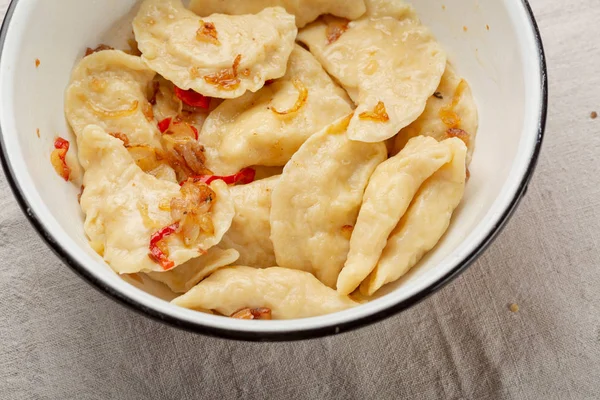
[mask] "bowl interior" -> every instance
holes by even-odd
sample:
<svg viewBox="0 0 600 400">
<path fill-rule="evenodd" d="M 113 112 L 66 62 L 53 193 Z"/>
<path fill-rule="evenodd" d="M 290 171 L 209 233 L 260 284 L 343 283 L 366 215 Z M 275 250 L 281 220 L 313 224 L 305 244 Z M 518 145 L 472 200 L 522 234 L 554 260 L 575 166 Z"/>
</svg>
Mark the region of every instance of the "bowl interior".
<svg viewBox="0 0 600 400">
<path fill-rule="evenodd" d="M 377 300 L 352 310 L 323 317 L 292 321 L 238 321 L 201 314 L 175 307 L 149 293 L 161 294 L 156 286 L 146 286 L 141 291 L 119 278 L 88 245 L 83 229 L 83 216 L 77 202 L 79 189 L 62 181 L 52 169 L 49 159 L 54 138 L 59 135 L 75 142 L 64 118 L 63 99 L 72 68 L 87 48 L 103 43 L 126 49 L 126 37 L 131 34 L 131 20 L 137 0 L 64 0 L 58 3 L 39 0 L 14 0 L 9 12 L 0 63 L 0 91 L 2 96 L 0 119 L 6 161 L 28 213 L 59 253 L 68 254 L 68 262 L 98 285 L 156 316 L 185 324 L 254 335 L 277 334 L 339 328 L 381 314 L 398 304 L 412 301 L 429 288 L 436 286 L 476 253 L 502 223 L 520 190 L 536 152 L 541 112 L 543 107 L 542 64 L 533 26 L 524 4 L 517 0 L 506 0 L 489 2 L 424 0 L 415 2 L 422 20 L 430 27 L 447 50 L 459 73 L 469 81 L 479 107 L 480 127 L 466 195 L 447 233 L 435 250 L 402 280 L 385 288 Z M 41 63 L 38 69 L 34 63 L 37 58 Z"/>
</svg>

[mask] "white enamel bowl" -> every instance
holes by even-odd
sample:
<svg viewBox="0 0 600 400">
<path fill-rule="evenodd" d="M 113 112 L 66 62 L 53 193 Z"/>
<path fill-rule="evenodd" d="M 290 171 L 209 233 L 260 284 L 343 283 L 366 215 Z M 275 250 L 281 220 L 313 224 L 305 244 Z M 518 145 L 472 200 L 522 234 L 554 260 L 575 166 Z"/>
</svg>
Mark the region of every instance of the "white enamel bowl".
<svg viewBox="0 0 600 400">
<path fill-rule="evenodd" d="M 547 90 L 545 63 L 540 37 L 528 4 L 523 0 L 476 1 L 472 0 L 420 0 L 415 3 L 422 20 L 430 27 L 447 50 L 458 71 L 470 82 L 479 107 L 480 128 L 466 196 L 443 240 L 429 256 L 405 278 L 390 287 L 376 300 L 351 310 L 316 318 L 287 321 L 243 321 L 208 315 L 178 308 L 152 294 L 153 289 L 140 290 L 118 277 L 88 245 L 83 229 L 83 217 L 77 203 L 78 188 L 64 183 L 52 169 L 49 158 L 55 135 L 65 136 L 73 141 L 63 114 L 63 96 L 72 69 L 86 47 L 108 42 L 116 44 L 114 39 L 130 32 L 128 21 L 136 0 L 12 0 L 1 33 L 0 84 L 0 117 L 2 160 L 7 177 L 22 208 L 49 246 L 79 275 L 109 296 L 151 317 L 195 332 L 229 338 L 251 340 L 287 340 L 316 337 L 343 332 L 377 321 L 406 309 L 448 283 L 475 260 L 497 235 L 512 213 L 525 192 L 540 150 L 546 116 Z M 34 64 L 37 58 L 42 62 L 38 69 Z M 39 127 L 41 139 L 35 134 Z"/>
</svg>

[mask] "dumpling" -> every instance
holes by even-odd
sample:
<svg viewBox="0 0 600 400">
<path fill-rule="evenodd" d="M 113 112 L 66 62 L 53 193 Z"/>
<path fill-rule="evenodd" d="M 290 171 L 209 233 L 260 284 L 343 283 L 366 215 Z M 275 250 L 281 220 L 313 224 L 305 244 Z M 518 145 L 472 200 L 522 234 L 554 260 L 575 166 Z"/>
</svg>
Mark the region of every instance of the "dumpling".
<svg viewBox="0 0 600 400">
<path fill-rule="evenodd" d="M 402 0 L 365 0 L 366 8 L 367 9 L 366 16 L 373 18 L 392 17 L 401 20 L 408 18 L 417 19 L 416 11 L 412 5 L 406 3 Z"/>
<path fill-rule="evenodd" d="M 208 16 L 215 13 L 219 13 L 232 15 L 247 14 L 254 14 L 268 7 L 282 6 L 288 12 L 296 16 L 296 26 L 302 27 L 318 18 L 321 14 L 329 14 L 353 20 L 362 16 L 366 10 L 364 0 L 304 0 L 300 1 L 296 0 L 191 0 L 190 9 L 201 16 Z"/>
<path fill-rule="evenodd" d="M 151 272 L 147 275 L 154 280 L 166 284 L 174 293 L 185 293 L 189 291 L 201 281 L 219 269 L 232 264 L 238 260 L 240 254 L 234 249 L 223 250 L 217 247 L 212 247 L 206 254 L 191 260 L 171 270 L 164 272 Z"/>
<path fill-rule="evenodd" d="M 99 127 L 91 125 L 78 136 L 79 158 L 85 172 L 83 193 L 81 197 L 81 206 L 86 216 L 84 227 L 92 246 L 118 274 L 127 273 L 161 271 L 180 265 L 198 256 L 218 244 L 230 226 L 234 215 L 234 207 L 227 185 L 221 181 L 214 181 L 206 191 L 211 193 L 203 205 L 210 210 L 201 215 L 205 228 L 195 232 L 189 232 L 186 225 L 180 227 L 182 232 L 173 226 L 181 220 L 173 218 L 174 198 L 178 204 L 185 200 L 183 189 L 177 184 L 158 179 L 141 171 L 120 140 L 112 137 Z M 165 258 L 155 261 L 149 257 L 151 240 L 156 240 L 156 247 Z M 156 235 L 162 231 L 163 239 Z"/>
<path fill-rule="evenodd" d="M 469 165 L 473 154 L 478 126 L 478 111 L 470 88 L 467 82 L 458 76 L 452 65 L 448 64 L 440 84 L 435 93 L 428 101 L 424 113 L 414 122 L 399 133 L 395 140 L 395 152 L 400 151 L 411 138 L 419 135 L 430 136 L 440 141 L 450 137 L 458 137 L 466 143 L 468 148 L 467 165 Z"/>
<path fill-rule="evenodd" d="M 380 142 L 395 136 L 400 130 L 415 121 L 424 110 L 427 101 L 439 84 L 446 65 L 446 55 L 429 30 L 416 19 L 408 17 L 400 21 L 394 18 L 387 17 L 379 19 L 364 18 L 339 27 L 339 22 L 322 19 L 303 29 L 298 36 L 298 40 L 306 44 L 328 72 L 341 83 L 358 106 L 348 129 L 348 137 L 353 140 L 369 142 Z M 332 30 L 339 33 L 332 35 L 327 30 Z"/>
<path fill-rule="evenodd" d="M 238 98 L 247 91 L 254 92 L 263 87 L 266 81 L 282 77 L 285 73 L 287 62 L 293 49 L 297 30 L 293 16 L 285 12 L 284 8 L 268 8 L 255 15 L 232 16 L 217 14 L 202 19 L 184 7 L 181 0 L 144 0 L 133 23 L 134 31 L 143 59 L 151 68 L 182 89 L 191 89 L 205 96 L 221 98 Z"/>
<path fill-rule="evenodd" d="M 340 293 L 348 295 L 354 291 L 371 272 L 377 264 L 390 234 L 403 216 L 421 185 L 438 170 L 450 161 L 452 156 L 451 142 L 445 142 L 439 143 L 434 139 L 426 137 L 416 137 L 410 141 L 402 152 L 378 166 L 370 179 L 365 194 L 356 225 L 352 234 L 348 258 L 338 278 L 337 289 Z"/>
<path fill-rule="evenodd" d="M 232 174 L 246 167 L 254 165 L 283 166 L 310 136 L 337 119 L 352 112 L 351 103 L 343 89 L 336 85 L 310 53 L 297 45 L 289 60 L 287 73 L 283 78 L 274 82 L 255 93 L 248 93 L 240 98 L 224 101 L 207 119 L 200 135 L 200 140 L 207 150 L 207 166 L 217 174 Z"/>
<path fill-rule="evenodd" d="M 74 70 L 66 94 L 65 108 L 66 116 L 77 137 L 89 125 L 97 125 L 109 133 L 125 135 L 131 145 L 145 145 L 158 148 L 160 144 L 160 135 L 153 116 L 152 107 L 148 100 L 152 85 L 152 81 L 156 74 L 144 64 L 140 58 L 117 50 L 107 50 L 91 54 L 80 61 Z"/>
<path fill-rule="evenodd" d="M 230 189 L 236 212 L 230 229 L 223 238 L 220 247 L 226 249 L 235 249 L 240 255 L 238 264 L 256 268 L 267 268 L 276 265 L 276 261 L 273 246 L 270 237 L 271 232 L 270 217 L 272 192 L 280 177 L 273 177 L 267 179 L 256 181 L 250 184 L 235 186 Z"/>
<path fill-rule="evenodd" d="M 448 228 L 453 213 L 460 203 L 464 194 L 466 178 L 466 161 L 467 149 L 465 145 L 460 139 L 453 138 L 446 141 L 452 148 L 452 160 L 445 165 L 423 184 L 405 215 L 391 234 L 377 266 L 365 281 L 360 285 L 360 291 L 365 295 L 372 295 L 384 285 L 396 281 L 418 263 L 425 254 L 435 247 Z"/>
<path fill-rule="evenodd" d="M 191 309 L 201 309 L 214 310 L 223 315 L 230 316 L 240 310 L 247 308 L 267 308 L 271 311 L 273 319 L 295 319 L 313 317 L 341 311 L 359 305 L 346 296 L 342 296 L 332 289 L 325 286 L 309 273 L 276 267 L 265 269 L 257 269 L 246 267 L 231 267 L 219 270 L 182 296 L 173 300 L 172 304 Z"/>
<path fill-rule="evenodd" d="M 327 286 L 335 287 L 338 275 L 347 258 L 351 234 L 356 221 L 366 186 L 370 177 L 377 166 L 387 158 L 386 146 L 382 143 L 367 143 L 351 141 L 345 133 L 352 115 L 339 120 L 307 140 L 287 165 L 273 192 L 271 216 L 271 235 L 278 266 L 311 272 Z"/>
</svg>

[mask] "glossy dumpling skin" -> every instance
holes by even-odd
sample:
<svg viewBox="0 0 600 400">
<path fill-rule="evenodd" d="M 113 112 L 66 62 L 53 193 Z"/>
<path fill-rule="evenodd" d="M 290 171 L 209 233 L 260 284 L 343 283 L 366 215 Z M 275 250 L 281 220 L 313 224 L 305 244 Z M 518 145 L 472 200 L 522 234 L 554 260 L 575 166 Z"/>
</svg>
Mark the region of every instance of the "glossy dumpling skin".
<svg viewBox="0 0 600 400">
<path fill-rule="evenodd" d="M 144 0 L 133 23 L 134 31 L 142 57 L 148 66 L 182 89 L 191 89 L 206 96 L 221 98 L 238 98 L 247 91 L 254 92 L 262 88 L 267 80 L 279 78 L 284 75 L 289 56 L 293 49 L 297 30 L 293 16 L 285 12 L 284 8 L 267 8 L 257 14 L 236 16 L 217 14 L 202 19 L 184 7 L 180 0 Z M 239 64 L 234 70 L 233 66 L 239 55 Z M 213 25 L 214 29 L 202 28 Z"/>
<path fill-rule="evenodd" d="M 373 18 L 393 17 L 394 18 L 400 20 L 407 18 L 417 19 L 418 18 L 415 10 L 413 6 L 404 2 L 403 0 L 365 0 L 366 8 L 367 9 L 366 16 Z"/>
<path fill-rule="evenodd" d="M 128 273 L 162 271 L 162 267 L 149 258 L 149 245 L 151 236 L 161 229 L 174 223 L 168 207 L 172 199 L 180 195 L 180 188 L 178 184 L 158 179 L 151 175 L 144 173 L 135 163 L 121 141 L 108 135 L 102 128 L 92 125 L 85 129 L 78 138 L 79 158 L 84 170 L 84 189 L 81 199 L 81 207 L 86 216 L 84 228 L 92 246 L 118 274 Z M 211 184 L 211 189 L 218 195 L 211 210 L 214 234 L 201 234 L 196 243 L 187 247 L 179 234 L 170 236 L 165 241 L 168 247 L 169 257 L 177 266 L 199 256 L 205 251 L 216 245 L 229 228 L 234 215 L 234 207 L 226 184 L 221 181 L 216 181 Z"/>
<path fill-rule="evenodd" d="M 460 203 L 464 194 L 466 178 L 466 163 L 467 149 L 464 143 L 456 137 L 445 141 L 452 147 L 452 160 L 445 165 L 423 184 L 405 215 L 391 234 L 376 268 L 360 286 L 361 293 L 371 296 L 385 284 L 393 282 L 399 279 L 418 263 L 425 254 L 435 247 L 448 228 L 454 211 Z"/>
<path fill-rule="evenodd" d="M 151 272 L 147 275 L 152 279 L 165 284 L 175 293 L 186 293 L 201 281 L 219 269 L 232 264 L 238 260 L 240 254 L 234 249 L 223 250 L 217 247 L 213 247 L 205 254 L 197 258 L 191 260 L 171 270 L 164 272 Z"/>
<path fill-rule="evenodd" d="M 350 251 L 345 265 L 338 278 L 337 289 L 340 293 L 348 295 L 354 291 L 371 272 L 377 264 L 390 234 L 403 216 L 421 185 L 437 171 L 451 160 L 452 152 L 449 143 L 438 143 L 435 139 L 426 137 L 416 137 L 409 142 L 402 152 L 379 165 L 373 174 L 368 184 L 355 228 L 350 243 Z"/>
<path fill-rule="evenodd" d="M 351 113 L 351 103 L 343 89 L 336 85 L 310 53 L 299 46 L 295 46 L 289 61 L 286 75 L 255 93 L 248 93 L 237 99 L 224 101 L 207 119 L 200 135 L 200 140 L 207 149 L 207 162 L 209 169 L 218 174 L 233 174 L 245 167 L 256 165 L 273 166 L 283 166 L 310 136 L 339 118 Z M 293 108 L 300 99 L 301 94 L 297 86 L 298 80 L 309 96 L 299 110 L 285 115 L 280 115 L 274 111 L 284 112 Z"/>
<path fill-rule="evenodd" d="M 332 289 L 327 287 L 309 273 L 276 267 L 265 269 L 257 269 L 246 267 L 232 267 L 219 270 L 184 295 L 173 300 L 172 304 L 191 309 L 200 309 L 215 310 L 224 315 L 229 316 L 244 308 L 269 308 L 272 312 L 273 319 L 283 320 L 313 317 L 341 311 L 359 305 L 346 296 L 342 296 Z"/>
<path fill-rule="evenodd" d="M 351 115 L 339 120 L 310 138 L 290 160 L 273 192 L 271 216 L 271 236 L 278 265 L 282 267 L 306 271 L 312 273 L 327 286 L 335 287 L 338 275 L 347 258 L 351 233 L 356 221 L 366 186 L 370 177 L 377 166 L 387 158 L 386 146 L 382 143 L 367 143 L 351 141 L 345 134 Z"/>
<path fill-rule="evenodd" d="M 302 27 L 318 18 L 321 14 L 329 14 L 353 20 L 362 16 L 366 10 L 364 0 L 304 0 L 300 1 L 296 0 L 192 0 L 190 4 L 190 9 L 198 14 L 202 16 L 208 16 L 215 13 L 219 13 L 232 15 L 247 14 L 254 14 L 259 12 L 265 8 L 279 6 L 284 8 L 291 14 L 295 15 L 296 19 L 296 26 Z"/>
<path fill-rule="evenodd" d="M 270 217 L 272 192 L 280 177 L 272 177 L 267 179 L 259 180 L 247 185 L 234 186 L 230 190 L 235 206 L 235 215 L 231 227 L 222 240 L 220 247 L 226 249 L 235 249 L 240 255 L 238 264 L 256 268 L 267 268 L 276 265 L 275 255 L 270 236 L 271 232 Z"/>
<path fill-rule="evenodd" d="M 66 116 L 73 130 L 78 137 L 88 125 L 95 125 L 99 126 L 109 133 L 120 133 L 126 135 L 131 145 L 146 145 L 154 147 L 160 147 L 160 134 L 157 129 L 155 120 L 152 116 L 152 107 L 148 100 L 153 78 L 157 74 L 147 67 L 139 57 L 133 56 L 117 50 L 107 50 L 92 54 L 82 59 L 73 71 L 66 94 L 65 107 Z"/>
<path fill-rule="evenodd" d="M 448 64 L 435 95 L 428 100 L 424 113 L 413 123 L 401 131 L 395 139 L 395 152 L 400 151 L 411 138 L 419 135 L 430 136 L 440 141 L 450 137 L 460 135 L 460 137 L 468 146 L 467 165 L 469 165 L 474 151 L 478 126 L 478 110 L 468 83 L 458 75 L 452 65 Z"/>
<path fill-rule="evenodd" d="M 439 84 L 446 65 L 446 55 L 429 30 L 416 19 L 408 17 L 402 20 L 389 17 L 383 18 L 365 18 L 348 23 L 347 28 L 338 39 L 332 42 L 328 37 L 328 21 L 321 19 L 303 29 L 298 36 L 298 40 L 305 43 L 328 72 L 342 84 L 357 105 L 357 109 L 348 129 L 348 135 L 351 139 L 368 142 L 377 142 L 386 140 L 396 135 L 400 130 L 416 120 L 423 111 L 427 101 Z"/>
</svg>

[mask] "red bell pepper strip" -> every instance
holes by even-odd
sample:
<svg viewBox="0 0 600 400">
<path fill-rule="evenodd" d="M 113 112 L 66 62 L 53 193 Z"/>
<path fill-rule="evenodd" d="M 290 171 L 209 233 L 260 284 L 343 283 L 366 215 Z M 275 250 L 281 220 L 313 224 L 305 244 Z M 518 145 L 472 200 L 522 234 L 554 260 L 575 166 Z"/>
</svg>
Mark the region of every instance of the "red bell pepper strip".
<svg viewBox="0 0 600 400">
<path fill-rule="evenodd" d="M 164 119 L 158 123 L 158 127 L 160 131 L 160 132 L 164 134 L 169 128 L 171 124 L 172 120 L 172 118 L 166 118 Z"/>
<path fill-rule="evenodd" d="M 190 124 L 191 125 L 189 125 L 194 134 L 196 140 L 200 139 L 199 138 L 199 134 L 198 130 L 194 126 Z"/>
<path fill-rule="evenodd" d="M 71 171 L 70 167 L 66 164 L 66 155 L 70 147 L 70 143 L 66 140 L 60 137 L 57 137 L 54 143 L 54 148 L 55 148 L 53 157 L 58 157 L 58 161 L 60 162 L 60 165 L 55 165 L 57 161 L 52 161 L 55 169 L 64 180 L 68 181 L 70 177 Z"/>
<path fill-rule="evenodd" d="M 175 233 L 179 228 L 179 223 L 175 223 L 175 224 L 165 227 L 160 230 L 152 235 L 151 238 L 149 248 L 151 257 L 160 264 L 162 268 L 166 271 L 172 269 L 174 266 L 174 262 L 167 257 L 162 250 L 158 247 L 158 243 L 163 240 L 167 237 Z"/>
<path fill-rule="evenodd" d="M 238 173 L 233 175 L 227 176 L 216 176 L 212 175 L 194 176 L 187 179 L 190 180 L 194 183 L 202 182 L 208 185 L 213 182 L 217 180 L 221 180 L 230 185 L 243 184 L 247 184 L 252 183 L 255 179 L 256 175 L 256 171 L 251 168 L 245 168 Z M 181 183 L 182 187 L 187 181 L 185 181 Z"/>
<path fill-rule="evenodd" d="M 202 95 L 192 90 L 184 90 L 178 87 L 175 87 L 175 93 L 178 98 L 183 102 L 188 105 L 193 107 L 197 107 L 207 109 L 210 107 L 210 98 Z"/>
</svg>

